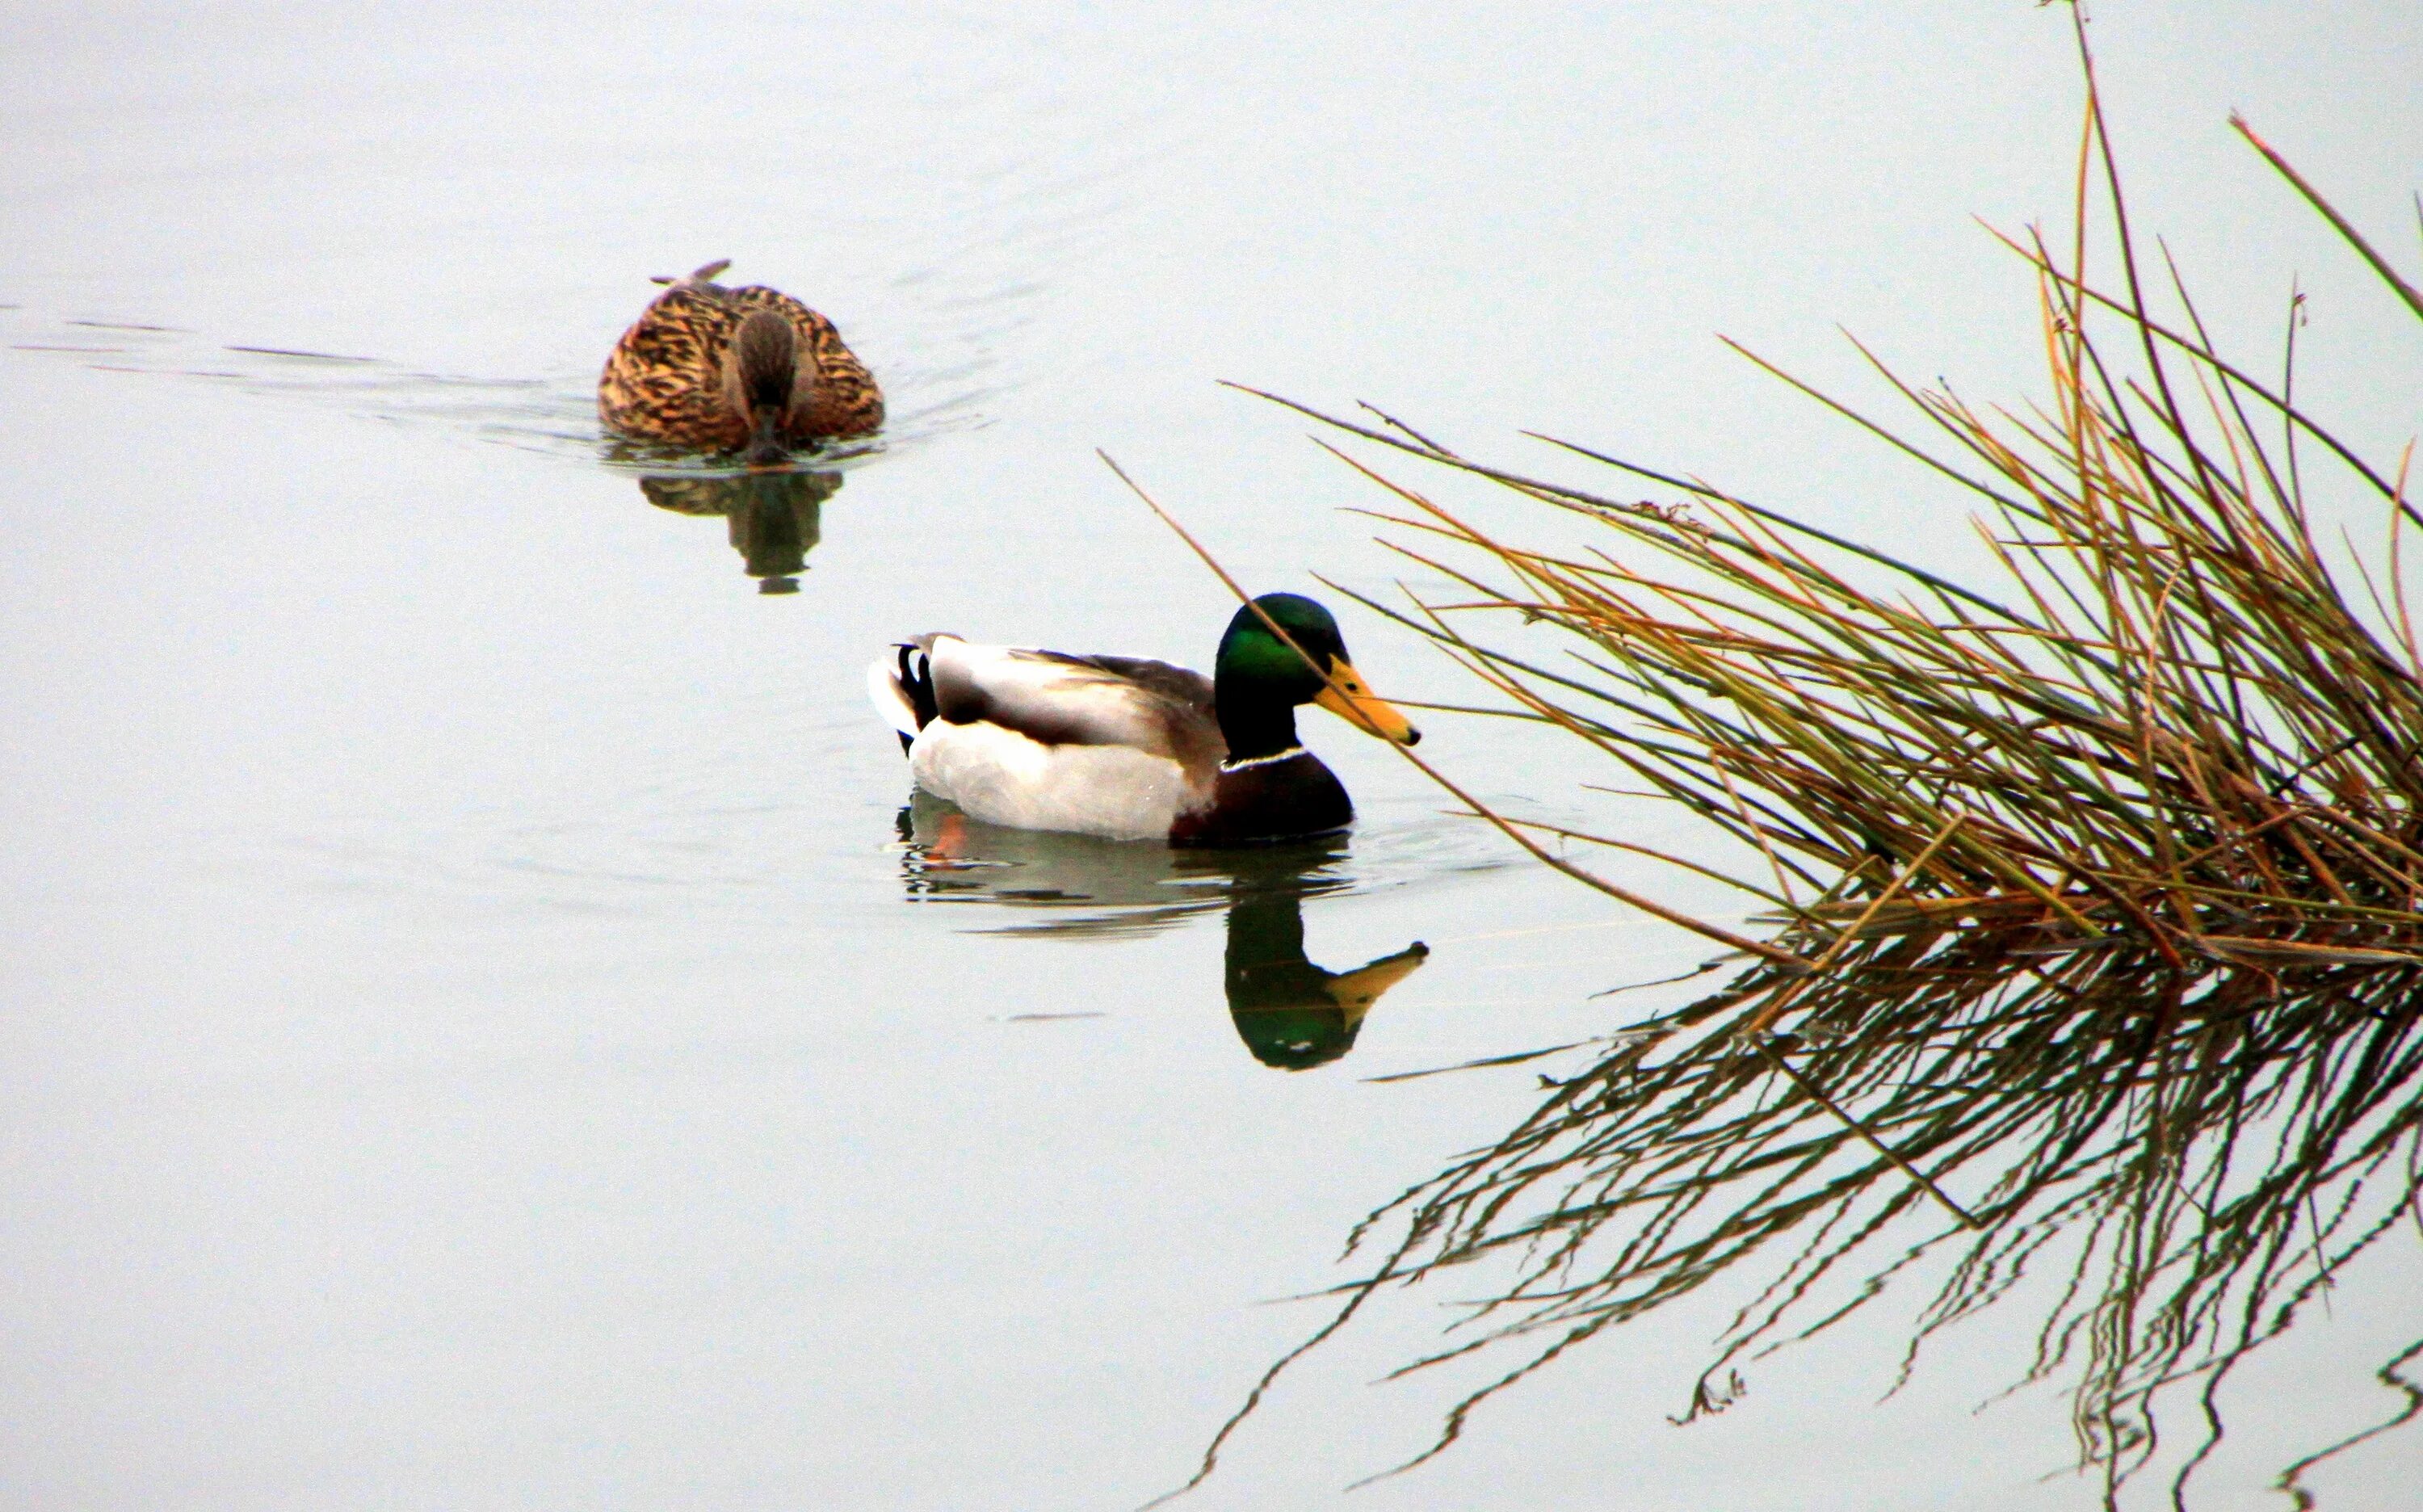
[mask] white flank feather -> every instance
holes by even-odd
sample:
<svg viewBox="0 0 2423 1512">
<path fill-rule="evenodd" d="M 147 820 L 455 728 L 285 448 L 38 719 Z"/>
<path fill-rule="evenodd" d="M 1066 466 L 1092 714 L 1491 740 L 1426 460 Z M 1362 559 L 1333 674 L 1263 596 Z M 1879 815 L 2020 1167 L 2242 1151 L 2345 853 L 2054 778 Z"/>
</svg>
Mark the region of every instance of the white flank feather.
<svg viewBox="0 0 2423 1512">
<path fill-rule="evenodd" d="M 916 737 L 910 753 L 912 775 L 919 787 L 952 802 L 980 821 L 1015 828 L 1087 834 L 1116 840 L 1166 839 L 1184 790 L 1183 772 L 1177 761 L 1126 745 L 1047 745 L 989 722 L 955 724 L 937 719 Z"/>
</svg>

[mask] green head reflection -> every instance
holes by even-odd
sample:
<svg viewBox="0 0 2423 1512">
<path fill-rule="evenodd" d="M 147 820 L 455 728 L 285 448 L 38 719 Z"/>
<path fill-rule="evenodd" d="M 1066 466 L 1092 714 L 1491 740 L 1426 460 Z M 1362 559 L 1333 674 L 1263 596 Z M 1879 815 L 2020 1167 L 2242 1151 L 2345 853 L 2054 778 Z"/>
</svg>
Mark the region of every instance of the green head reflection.
<svg viewBox="0 0 2423 1512">
<path fill-rule="evenodd" d="M 669 474 L 641 477 L 639 487 L 652 504 L 674 513 L 726 517 L 730 543 L 763 594 L 797 593 L 807 555 L 820 541 L 820 507 L 842 485 L 841 472 L 766 470 L 736 475 Z"/>
<path fill-rule="evenodd" d="M 1335 973 L 1310 962 L 1306 953 L 1300 891 L 1277 887 L 1242 894 L 1229 903 L 1224 986 L 1237 1033 L 1259 1061 L 1281 1069 L 1301 1070 L 1337 1060 L 1351 1049 L 1370 1009 L 1385 992 L 1420 966 L 1430 952 L 1420 942 L 1350 972 Z"/>
<path fill-rule="evenodd" d="M 1227 851 L 1179 849 L 983 825 L 921 791 L 900 814 L 904 885 L 918 900 L 988 905 L 1009 914 L 1007 921 L 979 925 L 985 932 L 1049 935 L 1060 939 L 1118 938 L 1156 932 L 1215 909 L 1226 910 L 1225 994 L 1237 1035 L 1259 1062 L 1298 1071 L 1334 1061 L 1351 1050 L 1371 1008 L 1385 993 L 1421 965 L 1430 951 L 1419 942 L 1351 971 L 1333 972 L 1310 961 L 1306 951 L 1303 903 L 1354 885 L 1344 836 Z"/>
</svg>

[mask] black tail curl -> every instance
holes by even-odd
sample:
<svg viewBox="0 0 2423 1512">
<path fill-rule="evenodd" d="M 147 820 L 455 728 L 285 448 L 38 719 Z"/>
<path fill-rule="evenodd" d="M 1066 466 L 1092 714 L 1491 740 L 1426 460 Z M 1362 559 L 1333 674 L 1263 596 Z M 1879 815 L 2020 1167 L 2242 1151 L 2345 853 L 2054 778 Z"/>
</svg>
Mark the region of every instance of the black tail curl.
<svg viewBox="0 0 2423 1512">
<path fill-rule="evenodd" d="M 920 731 L 937 717 L 938 709 L 929 654 L 925 648 L 915 644 L 904 643 L 895 645 L 898 685 L 910 701 L 917 726 Z M 905 751 L 913 743 L 911 736 L 903 733 L 900 737 Z"/>
</svg>

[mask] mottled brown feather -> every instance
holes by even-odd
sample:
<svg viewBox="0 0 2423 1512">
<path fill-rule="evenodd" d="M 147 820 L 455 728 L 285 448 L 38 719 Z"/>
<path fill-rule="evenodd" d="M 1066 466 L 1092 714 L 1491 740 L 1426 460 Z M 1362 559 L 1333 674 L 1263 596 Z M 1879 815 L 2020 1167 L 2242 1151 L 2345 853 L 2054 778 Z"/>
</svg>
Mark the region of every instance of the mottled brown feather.
<svg viewBox="0 0 2423 1512">
<path fill-rule="evenodd" d="M 617 342 L 601 374 L 598 393 L 599 417 L 609 430 L 637 439 L 706 450 L 732 450 L 749 442 L 751 420 L 726 401 L 722 381 L 724 357 L 741 319 L 753 309 L 771 309 L 789 321 L 800 340 L 800 357 L 814 361 L 816 379 L 810 402 L 788 415 L 782 438 L 792 446 L 872 433 L 884 420 L 884 401 L 873 376 L 845 343 L 831 321 L 787 295 L 765 286 L 726 287 L 692 279 L 677 282 L 654 300 Z"/>
</svg>

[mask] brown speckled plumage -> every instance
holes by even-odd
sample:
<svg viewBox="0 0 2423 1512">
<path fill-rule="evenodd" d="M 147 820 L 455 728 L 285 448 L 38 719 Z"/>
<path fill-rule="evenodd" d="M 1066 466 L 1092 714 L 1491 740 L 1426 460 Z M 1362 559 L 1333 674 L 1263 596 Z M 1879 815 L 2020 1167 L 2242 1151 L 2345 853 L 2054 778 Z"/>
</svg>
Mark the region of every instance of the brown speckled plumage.
<svg viewBox="0 0 2423 1512">
<path fill-rule="evenodd" d="M 784 316 L 795 330 L 802 361 L 813 360 L 815 383 L 806 399 L 787 416 L 782 438 L 792 446 L 871 433 L 882 424 L 885 403 L 871 374 L 847 347 L 831 321 L 788 295 L 765 286 L 725 287 L 711 281 L 725 264 L 719 262 L 672 284 L 619 339 L 601 374 L 598 393 L 599 417 L 609 430 L 635 439 L 716 451 L 737 449 L 751 441 L 751 418 L 728 399 L 724 374 L 726 354 L 740 321 L 754 309 L 768 309 Z"/>
</svg>

